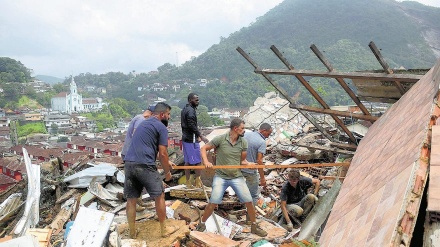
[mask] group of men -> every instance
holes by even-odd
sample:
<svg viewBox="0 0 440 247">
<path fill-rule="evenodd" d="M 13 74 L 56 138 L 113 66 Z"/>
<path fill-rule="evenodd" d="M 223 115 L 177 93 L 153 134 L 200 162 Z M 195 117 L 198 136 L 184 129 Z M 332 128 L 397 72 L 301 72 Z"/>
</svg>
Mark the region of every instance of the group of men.
<svg viewBox="0 0 440 247">
<path fill-rule="evenodd" d="M 251 232 L 262 237 L 268 234 L 256 224 L 255 206 L 259 198 L 260 193 L 259 188 L 266 185 L 263 169 L 249 169 L 244 166 L 256 164 L 263 165 L 263 157 L 266 152 L 266 140 L 272 133 L 272 127 L 266 123 L 261 124 L 258 131 L 252 132 L 245 132 L 245 122 L 239 118 L 235 118 L 231 122 L 227 133 L 214 137 L 211 141 L 202 135 L 198 127 L 196 110 L 200 100 L 198 94 L 190 93 L 187 98 L 188 102 L 181 112 L 181 121 L 184 161 L 186 165 L 204 165 L 206 169 L 211 169 L 214 165 L 242 165 L 243 169 L 215 169 L 215 174 L 213 178 L 211 195 L 200 222 L 195 230 L 202 231 L 206 229 L 205 221 L 210 217 L 217 205 L 221 204 L 224 193 L 229 186 L 234 190 L 240 202 L 245 204 L 247 211 L 247 218 L 246 223 L 251 225 Z M 157 215 L 160 223 L 160 230 L 163 238 L 178 230 L 176 227 L 165 225 L 166 214 L 165 209 L 164 189 L 161 177 L 155 165 L 157 156 L 165 173 L 165 181 L 171 180 L 171 170 L 174 164 L 168 160 L 167 148 L 168 138 L 167 124 L 170 117 L 171 107 L 164 103 L 158 103 L 155 107 L 151 107 L 141 115 L 136 116 L 131 122 L 127 134 L 122 154 L 125 165 L 125 174 L 124 195 L 128 201 L 126 209 L 129 228 L 129 236 L 134 239 L 136 235 L 135 225 L 136 209 L 136 203 L 144 187 L 155 202 Z M 317 200 L 316 194 L 319 188 L 319 180 L 302 177 L 298 170 L 290 170 L 288 177 L 288 181 L 283 185 L 281 195 L 281 207 L 288 230 L 294 229 L 290 217 L 298 217 L 306 215 Z M 203 186 L 200 177 L 200 169 L 195 169 L 195 184 L 191 183 L 190 170 L 185 170 L 186 184 L 189 188 Z M 207 156 L 209 150 L 214 150 L 216 154 L 215 164 L 210 163 Z M 309 188 L 315 185 L 314 194 L 308 193 Z M 206 144 L 200 148 L 201 140 Z"/>
</svg>

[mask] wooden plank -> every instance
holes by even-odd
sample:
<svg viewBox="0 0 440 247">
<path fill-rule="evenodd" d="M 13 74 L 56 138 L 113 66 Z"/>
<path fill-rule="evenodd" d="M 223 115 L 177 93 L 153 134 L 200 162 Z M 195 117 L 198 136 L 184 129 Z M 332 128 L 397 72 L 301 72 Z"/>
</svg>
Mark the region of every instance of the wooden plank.
<svg viewBox="0 0 440 247">
<path fill-rule="evenodd" d="M 330 144 L 330 145 L 336 147 L 346 149 L 356 150 L 357 148 L 357 146 L 352 144 L 342 143 L 337 143 L 333 142 L 331 143 Z"/>
<path fill-rule="evenodd" d="M 52 229 L 51 229 L 32 228 L 27 230 L 27 233 L 34 236 L 38 239 L 40 247 L 46 247 L 50 246 L 50 240 L 52 233 Z"/>
<path fill-rule="evenodd" d="M 298 143 L 295 143 L 296 146 L 303 147 L 320 150 L 327 151 L 329 151 L 344 154 L 354 155 L 355 152 L 354 151 L 350 151 L 342 149 L 335 148 L 323 146 L 316 144 L 307 145 Z"/>
<path fill-rule="evenodd" d="M 190 233 L 190 237 L 196 244 L 196 246 L 201 246 L 212 247 L 216 246 L 229 247 L 239 247 L 240 243 L 238 242 L 225 237 L 214 233 L 207 232 L 191 231 Z"/>
<path fill-rule="evenodd" d="M 325 72 L 313 70 L 309 70 L 295 69 L 291 70 L 287 69 L 266 69 L 256 68 L 255 73 L 261 74 L 265 73 L 266 74 L 290 75 L 311 76 L 315 77 L 336 78 L 360 79 L 381 80 L 393 81 L 398 80 L 401 82 L 412 82 L 414 83 L 420 80 L 424 75 L 402 74 L 392 74 L 382 73 L 360 72 L 334 72 L 336 71 L 329 72 Z"/>
<path fill-rule="evenodd" d="M 214 169 L 237 169 L 248 168 L 246 169 L 263 168 L 271 169 L 280 168 L 300 168 L 321 167 L 346 166 L 350 166 L 350 163 L 346 162 L 342 162 L 340 163 L 326 163 L 304 164 L 300 164 L 278 165 L 215 165 L 211 168 Z M 204 166 L 205 165 L 200 165 L 198 166 L 174 166 L 173 168 L 174 170 L 197 169 L 209 169 Z"/>
<path fill-rule="evenodd" d="M 356 119 L 360 119 L 373 122 L 377 120 L 379 117 L 368 115 L 359 114 L 334 110 L 308 106 L 302 105 L 293 104 L 289 104 L 289 107 L 292 108 L 308 111 L 318 113 L 333 115 L 344 117 L 351 117 Z"/>
</svg>

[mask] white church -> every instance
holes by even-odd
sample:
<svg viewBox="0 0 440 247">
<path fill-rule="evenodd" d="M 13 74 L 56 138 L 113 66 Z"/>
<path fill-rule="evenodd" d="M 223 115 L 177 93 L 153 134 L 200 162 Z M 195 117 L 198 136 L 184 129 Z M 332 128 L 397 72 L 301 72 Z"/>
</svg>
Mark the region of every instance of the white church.
<svg viewBox="0 0 440 247">
<path fill-rule="evenodd" d="M 57 95 L 51 99 L 51 105 L 52 111 L 56 111 L 63 112 L 69 114 L 76 112 L 86 112 L 91 111 L 98 110 L 102 109 L 102 98 L 88 98 L 82 99 L 82 95 L 78 94 L 77 89 L 76 83 L 75 83 L 72 75 L 70 86 L 70 93 L 62 92 Z"/>
</svg>

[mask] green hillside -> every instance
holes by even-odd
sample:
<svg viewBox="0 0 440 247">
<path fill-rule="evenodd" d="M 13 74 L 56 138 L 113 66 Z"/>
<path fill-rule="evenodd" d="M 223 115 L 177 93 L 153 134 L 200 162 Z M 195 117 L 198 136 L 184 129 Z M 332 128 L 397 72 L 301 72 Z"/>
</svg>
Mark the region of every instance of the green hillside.
<svg viewBox="0 0 440 247">
<path fill-rule="evenodd" d="M 436 59 L 432 50 L 422 35 L 428 27 L 416 18 L 424 18 L 426 23 L 440 23 L 440 9 L 426 6 L 412 2 L 397 2 L 390 0 L 287 0 L 257 19 L 255 23 L 232 34 L 218 44 L 214 45 L 203 54 L 182 66 L 184 70 L 198 69 L 197 75 L 204 75 L 218 78 L 225 76 L 232 80 L 248 75 L 252 68 L 234 49 L 239 46 L 249 53 L 257 62 L 265 67 L 284 68 L 269 48 L 272 44 L 283 52 L 296 68 L 305 69 L 324 68 L 308 47 L 314 43 L 320 50 L 324 51 L 336 69 L 343 71 L 349 70 L 382 69 L 367 46 L 370 41 L 374 41 L 379 48 L 391 67 L 420 68 L 427 68 L 432 66 Z M 439 25 L 433 25 L 439 32 Z M 415 16 L 410 18 L 409 13 Z"/>
</svg>

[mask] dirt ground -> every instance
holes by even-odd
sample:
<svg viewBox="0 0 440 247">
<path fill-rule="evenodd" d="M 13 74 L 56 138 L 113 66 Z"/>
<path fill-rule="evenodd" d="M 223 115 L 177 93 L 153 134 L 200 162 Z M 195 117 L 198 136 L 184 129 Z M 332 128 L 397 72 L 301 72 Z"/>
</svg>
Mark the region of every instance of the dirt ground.
<svg viewBox="0 0 440 247">
<path fill-rule="evenodd" d="M 166 238 L 162 238 L 160 232 L 160 223 L 156 220 L 149 220 L 141 222 L 136 222 L 136 229 L 138 232 L 136 238 L 140 242 L 146 242 L 148 246 L 163 247 L 161 246 L 168 247 L 177 240 L 180 240 L 186 237 L 190 231 L 184 220 L 180 220 L 166 219 L 166 225 L 171 226 L 176 226 L 180 228 L 177 231 Z M 121 238 L 121 240 L 128 239 L 128 224 L 119 224 L 118 227 L 118 232 Z"/>
</svg>

